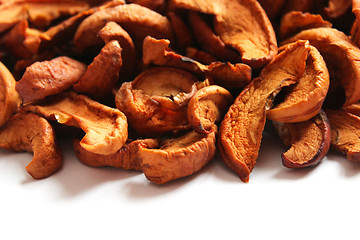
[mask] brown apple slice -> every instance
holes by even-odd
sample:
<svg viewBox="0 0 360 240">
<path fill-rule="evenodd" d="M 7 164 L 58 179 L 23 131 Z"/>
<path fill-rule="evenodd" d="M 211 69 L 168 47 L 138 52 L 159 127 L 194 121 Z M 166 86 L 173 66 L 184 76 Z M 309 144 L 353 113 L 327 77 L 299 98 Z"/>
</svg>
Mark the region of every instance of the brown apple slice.
<svg viewBox="0 0 360 240">
<path fill-rule="evenodd" d="M 130 125 L 139 134 L 147 136 L 156 136 L 178 131 L 185 130 L 190 128 L 186 115 L 186 108 L 189 100 L 195 93 L 197 88 L 195 83 L 199 80 L 193 75 L 181 69 L 165 67 L 153 67 L 144 71 L 131 82 L 124 82 L 116 95 L 115 99 L 116 105 L 119 109 L 125 113 L 129 120 Z"/>
<path fill-rule="evenodd" d="M 255 165 L 266 120 L 266 115 L 272 104 L 274 96 L 284 87 L 295 83 L 303 74 L 305 69 L 306 61 L 310 47 L 307 41 L 298 41 L 276 56 L 274 60 L 267 65 L 261 72 L 260 76 L 252 81 L 240 94 L 232 105 L 221 123 L 218 146 L 222 159 L 229 168 L 237 173 L 242 181 L 249 182 L 249 176 Z"/>
<path fill-rule="evenodd" d="M 285 97 L 283 101 L 268 112 L 267 118 L 274 121 L 292 123 L 304 121 L 308 120 L 318 114 L 321 108 L 329 89 L 330 81 L 329 73 L 324 60 L 316 48 L 311 46 L 307 60 L 304 75 L 299 79 L 297 83 L 289 88 L 289 92 Z"/>
<path fill-rule="evenodd" d="M 327 6 L 325 9 L 325 11 L 328 16 L 332 18 L 337 18 L 342 16 L 343 15 L 351 8 L 352 4 L 352 0 L 329 0 L 328 8 Z"/>
<path fill-rule="evenodd" d="M 338 81 L 345 91 L 346 99 L 345 105 L 350 105 L 360 100 L 360 62 L 357 60 L 360 59 L 360 49 L 342 32 L 333 28 L 317 28 L 303 31 L 293 37 L 288 39 L 283 43 L 290 43 L 300 39 L 309 40 L 310 44 L 318 49 L 320 53 L 323 57 L 329 69 L 332 68 L 335 74 L 330 74 L 330 83 L 335 85 Z"/>
<path fill-rule="evenodd" d="M 326 114 L 330 122 L 331 130 L 331 147 L 347 155 L 347 159 L 351 161 L 360 162 L 360 117 L 357 116 L 345 111 L 341 110 L 326 110 Z"/>
<path fill-rule="evenodd" d="M 253 68 L 259 68 L 267 64 L 270 60 L 274 58 L 277 53 L 277 46 L 276 37 L 271 23 L 261 5 L 255 0 L 244 0 L 232 1 L 214 0 L 210 1 L 198 0 L 172 0 L 172 6 L 179 8 L 195 11 L 214 16 L 214 31 L 226 45 L 234 49 L 240 53 L 243 63 L 250 65 Z"/>
<path fill-rule="evenodd" d="M 160 143 L 160 146 L 156 148 L 149 148 L 143 147 L 139 148 L 138 154 L 140 162 L 140 166 L 147 179 L 157 184 L 163 184 L 173 180 L 191 175 L 201 170 L 214 156 L 216 149 L 216 139 L 217 127 L 214 131 L 207 135 L 201 135 L 193 131 L 191 131 L 179 137 L 171 139 L 168 139 Z"/>
<path fill-rule="evenodd" d="M 64 125 L 76 127 L 81 129 L 86 133 L 79 144 L 89 152 L 105 155 L 113 154 L 120 150 L 127 140 L 128 136 L 128 125 L 126 116 L 122 112 L 117 109 L 111 108 L 89 98 L 71 91 L 49 97 L 32 105 L 28 105 L 22 108 L 23 111 L 32 112 L 39 114 L 50 120 L 55 121 Z"/>
<path fill-rule="evenodd" d="M 326 155 L 330 147 L 331 137 L 330 124 L 324 112 L 320 111 L 318 115 L 311 119 L 303 122 L 295 123 L 287 123 L 273 122 L 274 125 L 280 137 L 287 146 L 291 146 L 287 152 L 281 154 L 283 166 L 290 168 L 303 168 L 318 165 Z"/>
<path fill-rule="evenodd" d="M 196 92 L 194 96 L 190 99 L 187 110 L 187 117 L 191 126 L 198 133 L 203 134 L 207 134 L 214 130 L 215 122 L 221 121 L 223 116 L 226 112 L 233 101 L 233 97 L 229 91 L 219 86 L 213 85 L 202 88 Z"/>
<path fill-rule="evenodd" d="M 141 171 L 139 159 L 138 154 L 139 148 L 157 148 L 159 145 L 159 140 L 153 139 L 141 139 L 127 142 L 119 151 L 113 154 L 107 155 L 102 155 L 87 151 L 86 149 L 82 147 L 79 140 L 75 139 L 73 143 L 75 153 L 78 159 L 85 164 L 92 167 L 110 167 L 119 168 L 127 170 L 132 170 Z"/>
</svg>

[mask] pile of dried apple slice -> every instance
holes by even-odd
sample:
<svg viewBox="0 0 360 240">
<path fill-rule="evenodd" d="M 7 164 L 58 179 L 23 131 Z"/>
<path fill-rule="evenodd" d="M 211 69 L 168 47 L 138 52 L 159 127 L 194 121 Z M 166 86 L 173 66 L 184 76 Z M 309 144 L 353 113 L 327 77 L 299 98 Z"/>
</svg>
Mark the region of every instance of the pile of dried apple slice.
<svg viewBox="0 0 360 240">
<path fill-rule="evenodd" d="M 318 165 L 331 148 L 344 153 L 350 161 L 360 161 L 360 30 L 360 0 L 303 1 L 233 0 L 130 0 L 63 0 L 59 1 L 43 0 L 0 0 L 0 147 L 8 150 L 33 152 L 33 159 L 25 169 L 36 179 L 48 177 L 59 169 L 63 163 L 61 150 L 57 142 L 60 137 L 72 140 L 75 154 L 80 161 L 91 167 L 112 167 L 143 172 L 148 180 L 160 184 L 191 175 L 201 170 L 219 152 L 224 163 L 239 176 L 242 181 L 248 182 L 256 163 L 266 122 L 271 122 L 279 137 L 289 149 L 278 156 L 285 167 L 296 169 Z"/>
</svg>

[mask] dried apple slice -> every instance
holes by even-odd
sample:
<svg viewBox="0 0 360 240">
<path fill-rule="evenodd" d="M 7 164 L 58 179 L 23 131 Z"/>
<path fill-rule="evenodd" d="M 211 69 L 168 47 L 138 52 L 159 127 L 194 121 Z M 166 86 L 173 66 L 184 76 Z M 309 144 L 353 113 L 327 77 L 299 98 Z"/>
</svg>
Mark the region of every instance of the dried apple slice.
<svg viewBox="0 0 360 240">
<path fill-rule="evenodd" d="M 81 78 L 86 71 L 87 66 L 83 63 L 65 56 L 60 56 L 49 61 L 37 62 L 27 68 L 21 80 L 16 83 L 16 88 L 22 99 L 24 104 L 27 103 L 45 98 L 47 96 L 53 95 L 64 91 L 69 88 Z"/>
<path fill-rule="evenodd" d="M 183 70 L 172 68 L 160 67 L 162 68 L 149 68 L 136 77 L 135 81 L 123 83 L 116 95 L 115 99 L 116 105 L 119 109 L 125 113 L 129 120 L 129 124 L 135 129 L 137 133 L 147 136 L 157 136 L 165 133 L 189 129 L 189 124 L 186 115 L 186 107 L 190 99 L 195 93 L 197 89 L 196 86 L 197 78 L 191 74 Z"/>
<path fill-rule="evenodd" d="M 193 131 L 187 133 L 180 137 L 163 141 L 158 148 L 149 148 L 141 147 L 138 152 L 140 163 L 140 167 L 147 179 L 157 184 L 163 184 L 176 179 L 191 175 L 201 170 L 214 156 L 217 147 L 215 146 L 217 129 L 208 135 L 201 135 Z"/>
<path fill-rule="evenodd" d="M 166 15 L 168 16 L 172 26 L 176 40 L 176 49 L 183 51 L 188 47 L 194 45 L 194 37 L 186 23 L 174 12 L 170 12 Z"/>
<path fill-rule="evenodd" d="M 333 28 L 317 28 L 313 29 L 305 30 L 285 41 L 284 43 L 289 43 L 300 39 L 309 40 L 310 44 L 317 48 L 323 57 L 329 69 L 332 67 L 336 74 L 330 74 L 331 84 L 337 84 L 334 82 L 339 82 L 342 87 L 345 89 L 346 101 L 343 105 L 350 105 L 360 100 L 360 62 L 357 60 L 360 59 L 360 50 L 356 45 L 352 43 L 348 36 L 341 32 Z"/>
<path fill-rule="evenodd" d="M 265 11 L 270 20 L 274 19 L 279 15 L 281 11 L 284 6 L 285 0 L 258 0 L 258 1 L 261 5 Z"/>
<path fill-rule="evenodd" d="M 194 60 L 206 65 L 210 65 L 212 63 L 217 61 L 215 57 L 208 53 L 195 48 L 189 47 L 187 48 L 186 49 L 186 56 Z"/>
<path fill-rule="evenodd" d="M 343 107 L 343 110 L 350 113 L 360 117 L 360 104 L 359 102 L 348 106 Z"/>
<path fill-rule="evenodd" d="M 347 159 L 351 161 L 360 162 L 360 117 L 357 116 L 342 110 L 326 110 L 326 114 L 330 122 L 331 130 L 331 147 L 347 155 Z"/>
<path fill-rule="evenodd" d="M 307 60 L 304 75 L 298 80 L 296 84 L 289 88 L 289 92 L 285 97 L 283 101 L 268 112 L 267 118 L 275 121 L 291 123 L 305 121 L 310 119 L 319 113 L 328 91 L 330 82 L 329 75 L 325 62 L 316 48 L 311 46 Z"/>
<path fill-rule="evenodd" d="M 11 117 L 9 121 L 2 127 L 0 129 L 0 148 L 2 148 L 13 151 L 27 151 L 33 153 L 33 159 L 26 167 L 27 172 L 34 178 L 37 179 L 48 177 L 60 168 L 62 164 L 62 152 L 56 141 L 54 130 L 47 120 L 36 114 L 30 113 L 17 113 Z"/>
<path fill-rule="evenodd" d="M 274 96 L 284 87 L 295 83 L 304 73 L 307 57 L 310 47 L 307 41 L 298 41 L 290 46 L 282 52 L 262 70 L 260 76 L 252 81 L 240 94 L 232 105 L 221 123 L 218 146 L 222 159 L 229 168 L 237 173 L 242 181 L 249 182 L 249 176 L 255 165 L 266 120 L 266 115 L 272 104 Z"/>
<path fill-rule="evenodd" d="M 134 44 L 129 34 L 115 22 L 108 22 L 98 33 L 98 35 L 106 44 L 113 40 L 118 41 L 122 50 L 121 53 L 122 62 L 122 66 L 119 74 L 121 81 L 127 81 L 133 73 L 135 67 L 136 59 L 136 53 Z"/>
<path fill-rule="evenodd" d="M 302 168 L 318 165 L 326 155 L 330 147 L 331 137 L 330 124 L 324 112 L 320 111 L 318 115 L 307 121 L 296 123 L 287 123 L 273 122 L 276 130 L 281 138 L 287 146 L 292 146 L 289 150 L 281 155 L 283 166 L 290 168 Z"/>
<path fill-rule="evenodd" d="M 158 38 L 163 38 L 172 39 L 173 35 L 171 24 L 167 18 L 154 11 L 136 4 L 124 4 L 126 5 L 121 5 L 110 8 L 103 9 L 96 12 L 83 21 L 78 28 L 74 38 L 74 43 L 78 49 L 86 49 L 87 47 L 97 45 L 101 43 L 97 36 L 98 31 L 105 26 L 106 23 L 112 21 L 117 23 L 128 32 L 133 39 L 136 45 L 141 45 L 144 38 L 149 35 Z"/>
<path fill-rule="evenodd" d="M 304 13 L 299 11 L 291 11 L 283 16 L 280 23 L 279 32 L 281 39 L 284 39 L 302 31 L 302 30 L 321 27 L 332 27 L 332 24 L 329 22 L 324 20 L 321 15 L 317 15 L 308 13 Z"/>
<path fill-rule="evenodd" d="M 360 1 L 358 0 L 353 0 L 352 3 L 352 11 L 354 14 L 356 18 L 351 29 L 351 39 L 359 48 L 360 44 L 360 28 L 359 30 L 360 22 Z"/>
<path fill-rule="evenodd" d="M 94 167 L 112 167 L 119 168 L 127 170 L 134 170 L 141 171 L 141 169 L 138 154 L 139 148 L 157 148 L 159 145 L 159 140 L 153 139 L 142 139 L 131 141 L 127 143 L 117 152 L 113 154 L 107 155 L 103 155 L 90 152 L 81 146 L 80 141 L 76 139 L 73 143 L 76 156 L 82 162 L 89 166 Z"/>
<path fill-rule="evenodd" d="M 61 1 L 55 1 L 49 0 L 45 1 L 29 0 L 20 0 L 16 1 L 8 1 L 0 4 L 0 33 L 7 29 L 11 27 L 21 20 L 28 19 L 33 25 L 41 27 L 49 26 L 52 21 L 62 16 L 71 15 L 84 11 L 90 7 L 86 2 L 80 1 L 67 0 Z"/>
<path fill-rule="evenodd" d="M 134 3 L 145 7 L 158 12 L 160 13 L 164 11 L 166 7 L 166 0 L 127 0 L 128 3 Z"/>
<path fill-rule="evenodd" d="M 214 130 L 215 122 L 221 121 L 223 116 L 233 102 L 233 98 L 230 92 L 223 88 L 215 85 L 212 85 L 207 87 L 202 88 L 196 92 L 194 96 L 190 99 L 187 110 L 187 115 L 189 122 L 193 129 L 198 133 L 203 134 L 207 134 Z"/>
<path fill-rule="evenodd" d="M 9 70 L 0 61 L 0 125 L 1 127 L 4 123 L 8 121 L 11 116 L 20 105 L 21 103 L 21 99 L 18 93 L 15 89 L 15 86 L 16 82 L 13 76 Z"/>
<path fill-rule="evenodd" d="M 252 70 L 248 65 L 239 63 L 238 64 L 234 64 L 218 62 L 214 62 L 209 65 L 204 65 L 190 58 L 178 54 L 169 48 L 170 41 L 165 39 L 158 40 L 148 36 L 144 41 L 143 46 L 143 62 L 146 64 L 154 64 L 162 66 L 169 66 L 183 69 L 201 76 L 204 77 L 211 77 L 215 84 L 216 84 L 226 88 L 239 88 L 243 87 L 249 83 L 251 79 Z"/>
<path fill-rule="evenodd" d="M 101 52 L 97 55 L 93 61 L 88 67 L 85 73 L 73 87 L 74 90 L 79 93 L 83 93 L 98 99 L 102 99 L 109 95 L 118 80 L 120 70 L 122 66 L 122 60 L 121 55 L 122 49 L 120 46 L 118 41 L 114 40 L 109 42 L 102 48 Z"/>
<path fill-rule="evenodd" d="M 117 109 L 111 108 L 97 102 L 85 96 L 77 94 L 74 92 L 67 92 L 53 96 L 38 102 L 34 105 L 28 105 L 23 108 L 23 111 L 33 112 L 41 115 L 50 120 L 54 120 L 61 124 L 80 128 L 86 133 L 79 144 L 89 152 L 105 155 L 113 154 L 120 150 L 126 142 L 128 135 L 128 129 L 127 119 L 125 115 Z"/>
<path fill-rule="evenodd" d="M 214 31 L 227 46 L 231 47 L 240 53 L 243 63 L 247 64 L 254 68 L 258 68 L 267 64 L 270 60 L 274 58 L 277 53 L 277 44 L 275 34 L 270 21 L 259 3 L 255 0 L 224 1 L 220 0 L 207 1 L 201 0 L 172 0 L 172 6 L 204 13 L 214 16 Z"/>
</svg>

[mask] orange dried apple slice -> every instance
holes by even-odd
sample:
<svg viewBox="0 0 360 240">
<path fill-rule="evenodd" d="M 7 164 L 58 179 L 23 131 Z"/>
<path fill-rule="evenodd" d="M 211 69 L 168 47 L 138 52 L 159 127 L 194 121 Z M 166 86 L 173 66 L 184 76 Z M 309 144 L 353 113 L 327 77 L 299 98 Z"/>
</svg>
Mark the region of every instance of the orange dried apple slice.
<svg viewBox="0 0 360 240">
<path fill-rule="evenodd" d="M 131 82 L 124 82 L 116 95 L 115 99 L 116 105 L 119 109 L 125 113 L 129 120 L 130 126 L 138 133 L 147 136 L 157 136 L 166 133 L 179 131 L 189 129 L 189 124 L 186 115 L 186 107 L 190 99 L 195 93 L 197 89 L 196 86 L 197 78 L 190 73 L 180 69 L 164 67 L 150 68 L 144 71 Z"/>
<path fill-rule="evenodd" d="M 279 32 L 281 39 L 284 39 L 293 35 L 303 30 L 308 29 L 322 27 L 332 27 L 332 24 L 329 22 L 324 20 L 321 15 L 316 15 L 308 13 L 309 12 L 304 13 L 300 11 L 291 11 L 283 16 L 280 23 Z"/>
<path fill-rule="evenodd" d="M 243 63 L 247 64 L 254 68 L 258 68 L 267 64 L 270 60 L 274 58 L 277 53 L 277 44 L 275 34 L 270 21 L 259 3 L 255 0 L 245 0 L 231 1 L 215 0 L 211 1 L 197 0 L 173 0 L 172 3 L 174 7 L 200 12 L 214 16 L 214 31 L 226 45 L 238 51 L 242 58 Z"/>
<path fill-rule="evenodd" d="M 305 121 L 310 119 L 319 113 L 328 91 L 330 82 L 329 75 L 325 62 L 317 49 L 311 46 L 307 60 L 304 75 L 299 79 L 297 83 L 289 88 L 289 93 L 285 96 L 284 101 L 273 108 L 268 112 L 267 118 L 275 121 L 291 123 Z"/>
<path fill-rule="evenodd" d="M 142 139 L 131 141 L 127 143 L 117 152 L 113 154 L 107 155 L 103 155 L 90 152 L 81 146 L 80 141 L 76 139 L 73 143 L 76 156 L 82 162 L 89 166 L 94 167 L 112 167 L 119 168 L 127 170 L 134 170 L 141 171 L 139 159 L 138 154 L 139 148 L 157 148 L 159 145 L 159 141 L 155 139 Z"/>
<path fill-rule="evenodd" d="M 22 110 L 36 113 L 42 115 L 47 119 L 56 121 L 61 124 L 80 128 L 86 133 L 79 144 L 89 152 L 105 155 L 113 154 L 120 150 L 126 142 L 128 135 L 128 129 L 127 119 L 125 115 L 117 109 L 111 108 L 82 95 L 77 94 L 74 92 L 64 92 L 64 93 L 50 97 L 36 103 L 36 105 L 27 105 Z"/>
<path fill-rule="evenodd" d="M 20 81 L 16 82 L 16 89 L 20 95 L 24 103 L 28 103 L 34 101 L 42 99 L 48 96 L 63 92 L 77 82 L 83 75 L 86 71 L 87 66 L 83 63 L 65 56 L 60 56 L 49 61 L 37 62 L 28 67 Z"/>
<path fill-rule="evenodd" d="M 0 126 L 1 126 L 7 122 L 11 116 L 20 105 L 21 103 L 21 99 L 18 93 L 15 89 L 15 86 L 16 82 L 13 76 L 3 63 L 0 62 Z"/>
<path fill-rule="evenodd" d="M 360 49 L 354 44 L 350 40 L 344 33 L 332 28 L 317 28 L 313 29 L 305 30 L 285 41 L 284 43 L 289 43 L 300 39 L 309 40 L 310 44 L 318 49 L 325 61 L 329 69 L 331 68 L 336 73 L 330 74 L 331 84 L 336 84 L 338 81 L 345 90 L 346 100 L 345 105 L 350 105 L 360 100 L 360 62 L 357 60 L 360 59 Z"/>
<path fill-rule="evenodd" d="M 193 131 L 187 133 L 180 137 L 163 141 L 158 148 L 149 148 L 141 147 L 138 152 L 140 163 L 140 167 L 147 179 L 157 184 L 163 184 L 176 179 L 191 175 L 201 170 L 214 156 L 216 150 L 215 139 L 217 131 L 217 127 L 213 132 L 207 135 L 201 135 Z"/>
<path fill-rule="evenodd" d="M 287 146 L 292 146 L 289 150 L 281 155 L 283 166 L 290 168 L 302 168 L 318 165 L 326 155 L 330 147 L 331 137 L 330 124 L 324 112 L 320 111 L 318 115 L 307 121 L 296 123 L 287 123 L 273 122 L 276 130 L 281 138 Z"/>
<path fill-rule="evenodd" d="M 187 115 L 189 122 L 193 129 L 198 133 L 203 134 L 207 134 L 214 130 L 215 122 L 221 121 L 223 116 L 233 102 L 233 98 L 230 92 L 223 88 L 215 85 L 212 85 L 207 87 L 202 88 L 196 92 L 194 96 L 190 99 L 187 110 Z"/>
<path fill-rule="evenodd" d="M 158 38 L 163 38 L 172 39 L 173 35 L 171 24 L 167 18 L 154 11 L 136 4 L 126 4 L 100 10 L 91 15 L 82 22 L 79 26 L 76 33 L 75 32 L 74 43 L 78 49 L 86 49 L 87 47 L 97 45 L 101 43 L 97 36 L 98 31 L 105 26 L 106 23 L 112 21 L 117 23 L 126 30 L 133 39 L 136 45 L 141 45 L 144 38 L 149 35 Z"/>
<path fill-rule="evenodd" d="M 114 40 L 109 42 L 102 48 L 101 52 L 97 55 L 93 61 L 88 67 L 84 75 L 79 79 L 77 83 L 73 85 L 73 88 L 76 92 L 86 94 L 97 99 L 103 99 L 110 94 L 113 88 L 118 80 L 120 70 L 122 66 L 122 59 L 121 55 L 122 49 L 120 46 L 118 41 Z"/>
<path fill-rule="evenodd" d="M 27 172 L 34 178 L 37 179 L 48 177 L 60 168 L 62 164 L 62 152 L 56 141 L 54 130 L 47 120 L 36 114 L 30 113 L 17 113 L 11 117 L 9 121 L 2 127 L 0 129 L 0 148 L 2 148 L 13 151 L 27 151 L 33 153 L 33 159 L 26 167 Z"/>
<path fill-rule="evenodd" d="M 360 162 L 360 117 L 357 116 L 342 110 L 326 110 L 326 114 L 330 122 L 331 130 L 331 147 L 347 155 L 347 159 L 351 161 Z"/>
<path fill-rule="evenodd" d="M 262 71 L 259 77 L 255 79 L 242 91 L 228 111 L 221 123 L 218 146 L 222 159 L 229 168 L 237 173 L 242 181 L 249 182 L 249 176 L 255 165 L 266 120 L 266 115 L 272 104 L 274 96 L 279 92 L 281 88 L 293 84 L 303 75 L 305 68 L 307 56 L 310 49 L 309 45 L 307 41 L 299 41 L 291 45 L 278 55 Z"/>
</svg>

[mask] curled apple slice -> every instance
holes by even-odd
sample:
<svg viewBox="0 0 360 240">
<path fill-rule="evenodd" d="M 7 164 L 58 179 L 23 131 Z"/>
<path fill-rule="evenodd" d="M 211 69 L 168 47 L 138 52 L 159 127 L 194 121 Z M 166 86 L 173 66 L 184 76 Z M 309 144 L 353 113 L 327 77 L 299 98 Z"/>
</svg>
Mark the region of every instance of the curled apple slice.
<svg viewBox="0 0 360 240">
<path fill-rule="evenodd" d="M 125 4 L 110 8 L 102 9 L 94 13 L 84 20 L 79 26 L 74 38 L 74 44 L 80 49 L 85 49 L 90 46 L 96 45 L 102 42 L 97 37 L 98 31 L 102 29 L 106 24 L 108 22 L 112 21 L 117 23 L 128 32 L 133 39 L 136 46 L 138 44 L 140 45 L 145 37 L 149 35 L 154 37 L 172 39 L 173 32 L 169 20 L 165 17 L 154 11 L 136 4 Z"/>
<path fill-rule="evenodd" d="M 194 96 L 190 99 L 187 110 L 187 116 L 190 124 L 195 131 L 201 134 L 207 134 L 214 130 L 214 126 L 215 122 L 219 122 L 232 103 L 233 102 L 233 98 L 230 92 L 223 88 L 215 85 L 213 85 L 202 88 L 196 92 Z"/>
<path fill-rule="evenodd" d="M 113 154 L 107 155 L 102 155 L 87 151 L 86 149 L 82 147 L 79 140 L 75 139 L 73 143 L 75 153 L 78 159 L 85 164 L 92 167 L 112 167 L 119 168 L 127 170 L 134 170 L 141 171 L 138 153 L 140 147 L 145 148 L 157 148 L 159 145 L 159 141 L 155 139 L 141 139 L 127 142 L 119 151 Z"/>
<path fill-rule="evenodd" d="M 172 3 L 174 7 L 195 11 L 214 16 L 214 31 L 226 45 L 236 50 L 240 53 L 243 63 L 247 64 L 254 68 L 258 68 L 263 66 L 273 59 L 277 53 L 277 44 L 275 34 L 271 24 L 265 12 L 257 1 L 253 0 L 226 1 L 220 0 L 207 1 L 201 0 L 173 0 Z"/>
<path fill-rule="evenodd" d="M 345 91 L 346 99 L 345 105 L 350 105 L 360 100 L 360 62 L 358 61 L 360 58 L 360 50 L 344 33 L 332 28 L 317 28 L 315 29 L 305 30 L 285 41 L 284 43 L 289 43 L 300 39 L 309 40 L 311 45 L 317 48 L 323 57 L 329 69 L 331 68 L 334 72 L 333 74 L 330 73 L 331 84 L 336 85 L 338 81 Z M 328 94 L 331 94 L 330 90 Z"/>
<path fill-rule="evenodd" d="M 124 112 L 128 118 L 130 125 L 137 133 L 148 136 L 156 136 L 171 132 L 185 130 L 190 128 L 186 115 L 186 108 L 189 100 L 195 93 L 197 89 L 196 84 L 197 78 L 190 73 L 180 69 L 164 67 L 154 67 L 144 71 L 131 82 L 127 82 L 123 83 L 116 95 L 115 100 L 117 108 Z"/>
<path fill-rule="evenodd" d="M 325 62 L 316 48 L 311 46 L 308 57 L 304 74 L 298 81 L 298 82 L 289 88 L 289 92 L 285 97 L 283 101 L 268 112 L 267 118 L 275 121 L 291 123 L 309 120 L 316 115 L 317 115 L 321 108 L 328 91 L 330 82 L 328 70 Z"/>
<path fill-rule="evenodd" d="M 341 110 L 326 110 L 326 114 L 330 122 L 331 130 L 331 147 L 347 155 L 347 160 L 359 162 L 360 160 L 360 142 L 359 138 L 360 134 L 360 117 L 357 116 L 345 111 Z"/>
<path fill-rule="evenodd" d="M 200 171 L 214 156 L 216 149 L 216 139 L 217 127 L 213 132 L 207 135 L 201 135 L 193 131 L 191 131 L 177 138 L 168 139 L 160 143 L 160 146 L 156 148 L 152 148 L 140 147 L 138 152 L 141 169 L 145 175 L 147 179 L 157 184 L 163 184 L 170 181 L 194 174 L 196 172 Z"/>
<path fill-rule="evenodd" d="M 242 181 L 249 182 L 249 176 L 255 165 L 266 120 L 266 115 L 272 104 L 274 96 L 284 87 L 293 84 L 303 75 L 305 68 L 307 56 L 310 48 L 308 41 L 299 41 L 287 47 L 283 52 L 282 52 L 262 70 L 259 77 L 255 79 L 242 91 L 228 111 L 221 123 L 218 146 L 222 159 L 228 167 L 237 173 Z"/>
<path fill-rule="evenodd" d="M 326 155 L 330 147 L 331 137 L 330 124 L 324 112 L 320 111 L 318 115 L 307 121 L 296 123 L 287 123 L 273 122 L 274 125 L 280 137 L 287 146 L 292 146 L 289 150 L 281 155 L 283 166 L 290 168 L 301 168 L 318 165 Z"/>
</svg>

